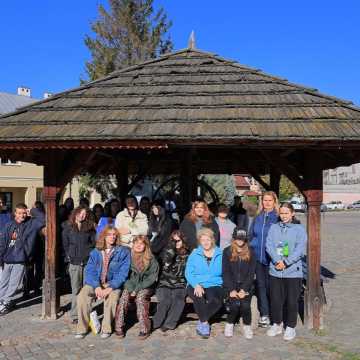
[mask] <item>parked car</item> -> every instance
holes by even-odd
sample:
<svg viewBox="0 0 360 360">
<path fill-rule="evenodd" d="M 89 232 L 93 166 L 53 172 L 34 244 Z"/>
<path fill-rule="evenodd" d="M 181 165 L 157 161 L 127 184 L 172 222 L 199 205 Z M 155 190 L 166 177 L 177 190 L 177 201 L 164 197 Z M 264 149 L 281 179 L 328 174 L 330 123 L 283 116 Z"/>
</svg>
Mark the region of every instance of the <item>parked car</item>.
<svg viewBox="0 0 360 360">
<path fill-rule="evenodd" d="M 343 210 L 345 209 L 345 205 L 340 201 L 332 201 L 326 204 L 327 211 L 328 210 L 330 211 L 335 210 Z"/>
<path fill-rule="evenodd" d="M 321 212 L 326 212 L 327 211 L 327 207 L 326 204 L 322 203 L 321 206 Z"/>
<path fill-rule="evenodd" d="M 307 207 L 305 203 L 298 200 L 291 200 L 290 203 L 291 203 L 293 207 L 296 212 L 305 212 Z"/>
<path fill-rule="evenodd" d="M 356 201 L 351 204 L 349 204 L 347 208 L 350 209 L 360 209 L 360 200 L 358 201 Z"/>
</svg>

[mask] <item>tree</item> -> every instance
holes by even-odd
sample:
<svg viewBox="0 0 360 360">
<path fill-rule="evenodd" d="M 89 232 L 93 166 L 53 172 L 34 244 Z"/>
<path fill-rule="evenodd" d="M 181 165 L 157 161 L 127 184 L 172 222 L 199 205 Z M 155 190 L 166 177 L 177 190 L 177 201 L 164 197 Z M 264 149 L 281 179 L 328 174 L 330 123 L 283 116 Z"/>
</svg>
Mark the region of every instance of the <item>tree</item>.
<svg viewBox="0 0 360 360">
<path fill-rule="evenodd" d="M 234 196 L 236 195 L 236 191 L 235 182 L 233 175 L 203 175 L 201 178 L 216 191 L 220 201 L 228 205 L 232 204 Z M 205 200 L 210 201 L 210 198 Z"/>
<path fill-rule="evenodd" d="M 284 175 L 281 175 L 280 181 L 279 192 L 280 190 L 279 199 L 280 201 L 284 201 L 289 200 L 292 196 L 296 194 L 300 194 L 300 192 L 296 186 Z M 269 184 L 270 183 L 269 179 L 269 175 L 264 175 L 266 176 L 262 176 L 262 178 L 265 182 Z"/>
<path fill-rule="evenodd" d="M 99 5 L 98 9 L 99 13 L 99 19 L 92 23 L 91 29 L 95 34 L 94 38 L 88 35 L 85 38 L 85 43 L 90 51 L 92 59 L 86 63 L 86 71 L 89 79 L 92 80 L 102 77 L 114 71 L 149 59 L 158 57 L 161 54 L 171 51 L 173 47 L 168 31 L 172 24 L 168 19 L 163 7 L 155 11 L 153 5 L 153 0 L 109 0 L 109 9 L 107 10 L 103 5 Z"/>
</svg>

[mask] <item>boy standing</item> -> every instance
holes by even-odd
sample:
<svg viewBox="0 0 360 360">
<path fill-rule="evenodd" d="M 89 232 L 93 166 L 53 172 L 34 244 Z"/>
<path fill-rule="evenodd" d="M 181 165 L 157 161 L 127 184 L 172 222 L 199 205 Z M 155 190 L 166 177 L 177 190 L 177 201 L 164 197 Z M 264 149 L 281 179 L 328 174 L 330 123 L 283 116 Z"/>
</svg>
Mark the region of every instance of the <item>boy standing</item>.
<svg viewBox="0 0 360 360">
<path fill-rule="evenodd" d="M 0 229 L 0 265 L 3 269 L 0 279 L 0 316 L 9 313 L 13 306 L 12 298 L 15 294 L 17 289 L 22 285 L 25 272 L 26 263 L 30 261 L 33 251 L 36 237 L 40 229 L 45 226 L 45 216 L 40 214 L 36 217 L 32 218 L 28 217 L 28 210 L 26 204 L 17 204 L 14 214 L 14 219 Z"/>
</svg>

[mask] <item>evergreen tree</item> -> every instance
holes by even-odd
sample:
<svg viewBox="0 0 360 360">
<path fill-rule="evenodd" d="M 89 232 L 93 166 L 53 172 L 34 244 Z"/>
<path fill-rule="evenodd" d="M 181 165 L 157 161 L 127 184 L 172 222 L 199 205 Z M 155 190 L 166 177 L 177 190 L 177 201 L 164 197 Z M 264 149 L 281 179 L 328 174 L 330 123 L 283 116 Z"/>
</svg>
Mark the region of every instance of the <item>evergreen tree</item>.
<svg viewBox="0 0 360 360">
<path fill-rule="evenodd" d="M 99 19 L 92 23 L 91 27 L 96 36 L 93 38 L 88 35 L 85 38 L 85 44 L 89 49 L 92 57 L 91 61 L 86 63 L 86 70 L 89 80 L 93 80 L 105 76 L 111 72 L 158 56 L 172 50 L 172 43 L 168 31 L 171 25 L 163 8 L 155 11 L 153 5 L 153 0 L 109 0 L 109 9 L 107 10 L 103 5 L 99 5 L 98 9 L 99 13 Z"/>
</svg>

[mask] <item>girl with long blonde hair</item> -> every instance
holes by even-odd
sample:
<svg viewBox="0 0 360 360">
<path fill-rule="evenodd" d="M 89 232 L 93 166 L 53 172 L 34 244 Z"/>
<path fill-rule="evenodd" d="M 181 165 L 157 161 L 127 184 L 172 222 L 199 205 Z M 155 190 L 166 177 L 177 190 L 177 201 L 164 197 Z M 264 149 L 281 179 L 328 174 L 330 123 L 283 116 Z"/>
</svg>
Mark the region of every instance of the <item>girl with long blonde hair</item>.
<svg viewBox="0 0 360 360">
<path fill-rule="evenodd" d="M 140 326 L 139 339 L 145 339 L 150 335 L 151 325 L 149 316 L 150 298 L 153 292 L 153 289 L 158 277 L 159 267 L 157 262 L 151 251 L 150 244 L 148 237 L 143 235 L 139 235 L 134 238 L 131 253 L 131 268 L 129 277 L 125 284 L 119 303 L 116 315 L 115 326 L 115 334 L 120 337 L 125 337 L 125 331 L 126 317 L 130 301 L 135 300 L 137 311 L 137 316 Z"/>
<path fill-rule="evenodd" d="M 249 233 L 250 244 L 254 252 L 254 255 L 257 261 L 256 268 L 256 290 L 258 309 L 260 313 L 259 324 L 260 327 L 268 327 L 270 323 L 269 290 L 270 290 L 269 279 L 269 264 L 270 260 L 268 255 L 266 252 L 266 241 L 271 225 L 278 222 L 279 204 L 277 195 L 272 191 L 267 191 L 263 193 L 259 207 L 258 213 L 252 223 Z"/>
</svg>

